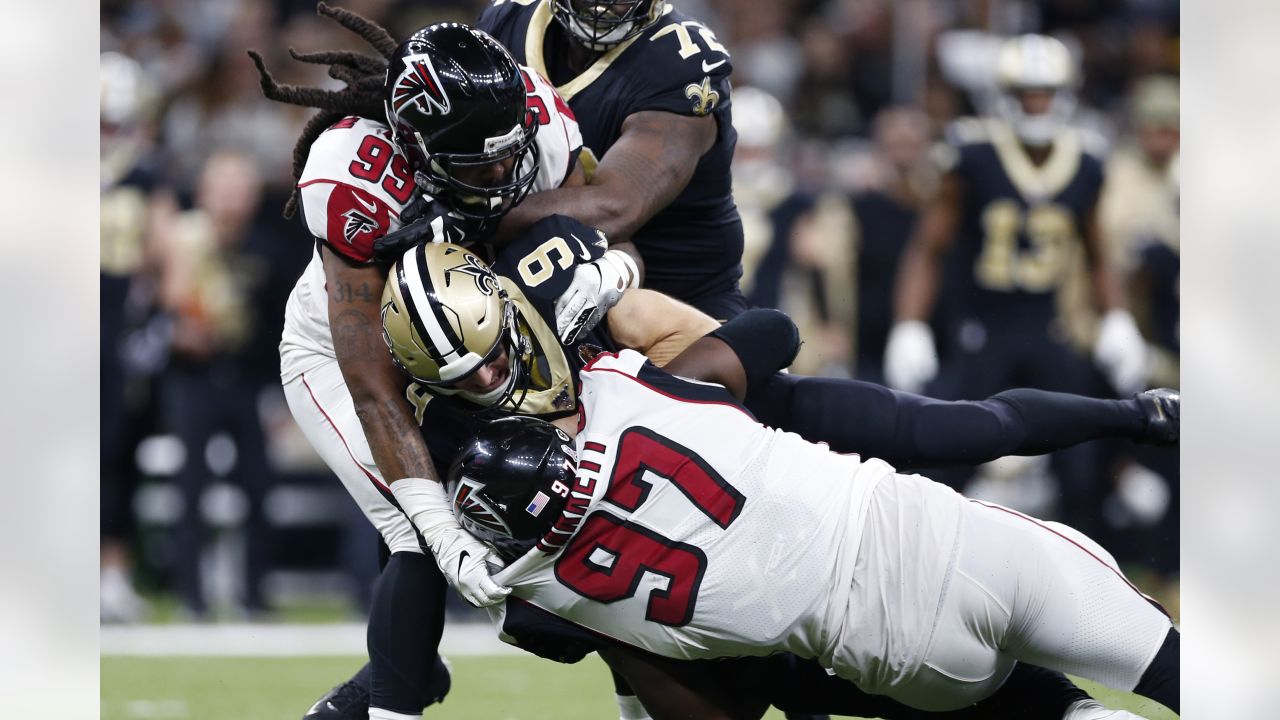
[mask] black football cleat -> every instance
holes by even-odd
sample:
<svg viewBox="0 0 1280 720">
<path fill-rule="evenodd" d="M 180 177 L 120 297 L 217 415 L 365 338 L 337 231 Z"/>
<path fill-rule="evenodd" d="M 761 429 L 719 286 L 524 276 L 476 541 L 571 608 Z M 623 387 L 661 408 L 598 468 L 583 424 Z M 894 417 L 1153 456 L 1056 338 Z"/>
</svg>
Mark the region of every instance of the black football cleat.
<svg viewBox="0 0 1280 720">
<path fill-rule="evenodd" d="M 303 716 L 303 720 L 368 720 L 370 697 L 370 666 L 366 663 L 351 679 L 335 687 L 317 701 Z"/>
<path fill-rule="evenodd" d="M 1180 438 L 1180 391 L 1164 388 L 1159 388 L 1137 393 L 1135 397 L 1143 411 L 1146 422 L 1140 441 L 1148 444 L 1170 446 L 1178 446 Z"/>
</svg>

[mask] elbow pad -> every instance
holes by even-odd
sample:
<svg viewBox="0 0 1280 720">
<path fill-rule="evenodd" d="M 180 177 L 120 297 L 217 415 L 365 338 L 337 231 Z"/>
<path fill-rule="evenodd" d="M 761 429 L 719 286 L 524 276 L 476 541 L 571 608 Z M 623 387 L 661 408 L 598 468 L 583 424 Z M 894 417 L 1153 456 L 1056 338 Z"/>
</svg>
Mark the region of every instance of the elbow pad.
<svg viewBox="0 0 1280 720">
<path fill-rule="evenodd" d="M 775 309 L 756 308 L 744 312 L 708 334 L 726 343 L 737 355 L 744 368 L 749 387 L 755 386 L 759 382 L 790 365 L 798 354 L 800 339 L 797 327 L 788 315 Z"/>
</svg>

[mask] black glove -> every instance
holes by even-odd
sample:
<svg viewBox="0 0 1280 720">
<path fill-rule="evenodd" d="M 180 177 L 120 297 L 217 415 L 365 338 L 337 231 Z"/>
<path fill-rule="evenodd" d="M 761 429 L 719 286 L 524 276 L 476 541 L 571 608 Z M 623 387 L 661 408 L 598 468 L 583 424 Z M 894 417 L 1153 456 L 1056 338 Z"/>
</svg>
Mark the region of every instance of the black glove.
<svg viewBox="0 0 1280 720">
<path fill-rule="evenodd" d="M 420 243 L 429 242 L 448 242 L 469 246 L 481 241 L 483 237 L 484 223 L 459 216 L 442 202 L 420 195 L 407 205 L 401 215 L 402 227 L 378 239 L 374 245 L 374 262 L 389 263 L 398 260 L 406 251 Z"/>
<path fill-rule="evenodd" d="M 1158 388 L 1139 393 L 1134 396 L 1142 409 L 1146 420 L 1146 426 L 1139 441 L 1156 445 L 1178 446 L 1180 436 L 1180 395 L 1178 391 L 1165 388 Z"/>
</svg>

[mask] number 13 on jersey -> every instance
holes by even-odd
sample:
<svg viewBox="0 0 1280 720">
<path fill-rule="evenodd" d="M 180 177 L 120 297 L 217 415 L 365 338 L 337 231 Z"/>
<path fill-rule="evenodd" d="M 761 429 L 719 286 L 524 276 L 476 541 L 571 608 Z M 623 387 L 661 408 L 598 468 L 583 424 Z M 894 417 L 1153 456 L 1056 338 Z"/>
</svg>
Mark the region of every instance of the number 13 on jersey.
<svg viewBox="0 0 1280 720">
<path fill-rule="evenodd" d="M 631 513 L 638 511 L 654 491 L 653 476 L 663 479 L 683 494 L 693 506 L 723 530 L 739 516 L 747 499 L 694 452 L 644 427 L 631 427 L 622 433 L 614 466 L 601 507 L 589 515 L 554 565 L 558 581 L 583 597 L 608 604 L 636 596 L 646 573 L 665 579 L 665 586 L 649 590 L 645 620 L 669 626 L 682 626 L 692 621 L 698 592 L 708 562 L 701 548 L 668 538 L 655 531 L 610 512 L 606 505 Z"/>
</svg>

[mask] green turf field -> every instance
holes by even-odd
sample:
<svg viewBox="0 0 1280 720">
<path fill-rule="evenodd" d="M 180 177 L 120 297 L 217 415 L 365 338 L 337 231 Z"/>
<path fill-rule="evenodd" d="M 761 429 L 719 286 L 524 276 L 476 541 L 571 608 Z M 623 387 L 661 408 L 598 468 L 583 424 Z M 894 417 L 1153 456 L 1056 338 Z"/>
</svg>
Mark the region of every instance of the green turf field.
<svg viewBox="0 0 1280 720">
<path fill-rule="evenodd" d="M 154 720 L 189 718 L 199 720 L 296 720 L 315 699 L 337 681 L 355 670 L 362 661 L 358 658 L 144 658 L 105 657 L 101 665 L 102 719 L 144 718 Z M 603 663 L 590 659 L 574 665 L 562 665 L 528 656 L 454 658 L 454 687 L 444 704 L 429 711 L 426 716 L 462 720 L 607 720 L 617 717 L 608 674 Z M 1157 705 L 1131 695 L 1087 688 L 1107 705 L 1125 708 L 1154 720 L 1177 717 Z M 782 714 L 771 710 L 769 720 L 781 720 Z"/>
</svg>

